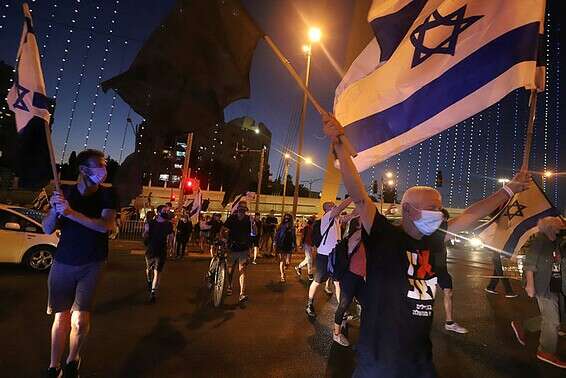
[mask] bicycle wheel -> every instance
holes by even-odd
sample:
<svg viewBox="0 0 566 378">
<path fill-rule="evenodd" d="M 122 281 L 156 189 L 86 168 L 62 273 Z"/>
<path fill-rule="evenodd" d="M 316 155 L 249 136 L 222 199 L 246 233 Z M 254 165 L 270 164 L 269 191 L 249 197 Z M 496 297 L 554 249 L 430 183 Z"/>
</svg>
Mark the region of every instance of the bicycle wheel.
<svg viewBox="0 0 566 378">
<path fill-rule="evenodd" d="M 223 295 L 225 283 L 226 271 L 226 265 L 227 264 L 223 263 L 218 264 L 215 276 L 212 301 L 214 307 L 219 307 L 221 304 L 223 299 Z"/>
<path fill-rule="evenodd" d="M 208 290 L 214 289 L 213 288 L 215 280 L 215 276 L 218 264 L 219 264 L 219 258 L 215 257 L 211 259 L 208 271 L 205 274 L 205 279 Z"/>
</svg>

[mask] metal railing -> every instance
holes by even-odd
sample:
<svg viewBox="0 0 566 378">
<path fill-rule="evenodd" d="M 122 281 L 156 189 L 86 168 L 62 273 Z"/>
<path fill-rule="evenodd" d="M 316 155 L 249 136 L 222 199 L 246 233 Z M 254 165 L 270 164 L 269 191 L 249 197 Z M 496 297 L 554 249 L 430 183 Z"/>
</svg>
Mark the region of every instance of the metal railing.
<svg viewBox="0 0 566 378">
<path fill-rule="evenodd" d="M 119 232 L 116 239 L 125 240 L 142 240 L 142 236 L 144 228 L 144 220 L 129 220 L 122 223 L 119 228 Z"/>
</svg>

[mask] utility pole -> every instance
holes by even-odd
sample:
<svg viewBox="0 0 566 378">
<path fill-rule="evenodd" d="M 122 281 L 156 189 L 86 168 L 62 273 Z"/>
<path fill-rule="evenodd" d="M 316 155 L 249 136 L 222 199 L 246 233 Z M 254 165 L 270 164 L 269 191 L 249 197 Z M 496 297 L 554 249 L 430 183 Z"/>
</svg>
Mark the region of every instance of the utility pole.
<svg viewBox="0 0 566 378">
<path fill-rule="evenodd" d="M 287 189 L 287 180 L 289 164 L 289 159 L 286 154 L 284 164 L 284 173 L 283 178 L 284 182 L 283 186 L 282 205 L 282 216 L 284 215 L 285 211 L 286 187 Z"/>
<path fill-rule="evenodd" d="M 178 204 L 180 208 L 184 202 L 183 184 L 185 180 L 190 177 L 190 169 L 189 164 L 192 147 L 193 137 L 193 132 L 189 133 L 188 132 L 185 150 L 185 154 L 182 172 L 182 175 L 179 186 L 179 193 L 178 197 L 179 199 Z"/>
</svg>

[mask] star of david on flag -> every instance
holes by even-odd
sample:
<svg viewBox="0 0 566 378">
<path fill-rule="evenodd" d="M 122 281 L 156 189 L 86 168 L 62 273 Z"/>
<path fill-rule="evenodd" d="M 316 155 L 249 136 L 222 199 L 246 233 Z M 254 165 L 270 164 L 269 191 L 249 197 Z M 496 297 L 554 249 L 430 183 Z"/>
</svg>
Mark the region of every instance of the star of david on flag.
<svg viewBox="0 0 566 378">
<path fill-rule="evenodd" d="M 539 219 L 549 216 L 557 216 L 559 213 L 535 181 L 532 181 L 529 187 L 526 191 L 517 194 L 512 198 L 508 202 L 490 221 L 477 228 L 474 232 L 482 241 L 485 247 L 498 251 L 503 254 L 509 256 L 518 252 L 531 235 L 539 231 L 536 226 Z"/>
<path fill-rule="evenodd" d="M 14 83 L 7 96 L 7 100 L 10 110 L 14 112 L 18 136 L 16 141 L 18 154 L 16 172 L 19 179 L 18 183 L 19 187 L 32 189 L 41 188 L 53 177 L 50 161 L 50 156 L 46 133 L 51 117 L 49 109 L 53 102 L 47 97 L 37 42 L 28 5 L 24 2 L 23 6 L 24 18 L 23 28 L 17 55 L 17 64 L 15 72 Z"/>
<path fill-rule="evenodd" d="M 345 128 L 345 134 L 358 152 L 354 162 L 360 172 L 441 132 L 489 107 L 517 88 L 541 89 L 541 70 L 537 70 L 538 45 L 544 22 L 545 0 L 502 1 L 478 0 L 374 0 L 370 8 L 368 19 L 375 37 L 354 61 L 336 90 L 334 105 L 334 115 Z"/>
</svg>

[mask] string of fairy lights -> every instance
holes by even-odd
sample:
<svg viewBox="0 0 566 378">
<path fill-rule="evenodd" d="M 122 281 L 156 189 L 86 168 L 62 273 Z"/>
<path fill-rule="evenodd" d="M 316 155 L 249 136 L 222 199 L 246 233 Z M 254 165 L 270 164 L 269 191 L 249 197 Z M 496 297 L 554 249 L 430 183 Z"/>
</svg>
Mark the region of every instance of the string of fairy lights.
<svg viewBox="0 0 566 378">
<path fill-rule="evenodd" d="M 63 51 L 64 52 L 57 73 L 57 77 L 55 87 L 55 92 L 52 98 L 56 99 L 61 87 L 61 82 L 63 77 L 64 71 L 65 66 L 68 59 L 69 53 L 71 49 L 71 43 L 73 35 L 74 26 L 76 25 L 79 15 L 80 0 L 75 0 L 72 13 L 71 19 L 71 23 L 69 27 L 68 32 Z"/>
<path fill-rule="evenodd" d="M 102 151 L 106 152 L 107 145 L 113 116 L 116 105 L 117 99 L 117 92 L 113 91 L 112 101 L 107 121 Z M 128 41 L 127 40 L 123 42 L 122 55 L 120 66 L 120 71 L 121 73 L 124 63 L 125 52 L 128 45 Z"/>
<path fill-rule="evenodd" d="M 452 140 L 453 144 L 452 164 L 450 172 L 449 191 L 448 201 L 449 207 L 453 207 L 453 202 L 454 186 L 455 174 L 456 158 L 457 152 L 458 136 L 459 126 L 461 125 L 456 125 L 453 129 L 453 136 Z"/>
<path fill-rule="evenodd" d="M 555 134 L 554 138 L 555 142 L 554 149 L 555 156 L 554 157 L 554 166 L 557 172 L 558 171 L 560 155 L 560 149 L 559 145 L 560 141 L 560 38 L 556 37 L 555 52 L 555 74 L 554 78 L 555 102 L 555 119 L 554 126 Z M 559 197 L 558 186 L 558 179 L 555 177 L 553 186 L 554 196 L 554 203 L 558 204 Z M 554 34 L 556 36 L 560 36 L 560 29 L 558 27 Z"/>
<path fill-rule="evenodd" d="M 482 190 L 482 198 L 485 198 L 487 193 L 488 173 L 488 165 L 489 159 L 484 156 L 484 167 L 483 171 Z M 490 144 L 491 130 L 492 112 L 493 108 L 490 108 L 487 113 L 487 124 L 485 130 L 485 145 L 487 148 Z M 480 154 L 478 154 L 478 163 L 480 158 Z"/>
<path fill-rule="evenodd" d="M 469 203 L 470 184 L 471 176 L 472 154 L 472 150 L 474 146 L 473 138 L 474 136 L 474 127 L 475 117 L 472 117 L 470 123 L 468 150 L 467 166 L 466 173 L 466 180 L 464 200 L 464 206 L 467 207 Z"/>
<path fill-rule="evenodd" d="M 95 11 L 91 19 L 91 23 L 89 27 L 89 33 L 86 40 L 85 46 L 85 50 L 81 64 L 81 70 L 79 74 L 79 79 L 75 88 L 74 96 L 68 123 L 64 142 L 61 154 L 60 164 L 63 164 L 65 158 L 70 135 L 79 99 L 79 96 L 82 85 L 86 76 L 86 67 L 91 50 L 95 31 L 96 22 L 100 12 L 101 7 L 97 4 L 95 7 Z"/>
<path fill-rule="evenodd" d="M 550 90 L 549 85 L 549 78 L 550 74 L 545 74 L 545 88 L 549 89 L 544 91 L 544 111 L 543 134 L 544 141 L 543 144 L 543 172 L 547 172 L 548 162 L 548 145 L 549 141 L 548 134 L 549 106 L 549 94 Z M 546 69 L 550 72 L 552 68 L 550 58 L 550 22 L 551 19 L 550 12 L 547 12 L 546 17 L 546 21 L 545 30 L 549 31 L 549 32 L 545 33 L 545 55 Z M 543 191 L 546 191 L 546 187 L 547 181 L 546 175 L 542 175 L 542 183 Z"/>
<path fill-rule="evenodd" d="M 10 5 L 9 4 L 5 4 L 2 6 L 0 6 L 0 31 L 3 33 L 6 27 L 7 15 L 7 13 L 9 10 Z"/>
<path fill-rule="evenodd" d="M 91 108 L 87 130 L 83 147 L 85 150 L 88 146 L 90 136 L 92 131 L 94 127 L 94 123 L 95 113 L 98 101 L 99 94 L 103 75 L 110 51 L 110 46 L 111 40 L 109 36 L 106 40 L 102 62 L 99 68 L 97 79 L 97 84 L 95 90 L 94 97 Z M 115 24 L 115 19 L 117 16 L 117 9 L 120 2 L 119 0 L 115 0 L 114 4 L 114 8 L 112 13 L 112 17 L 110 21 L 110 25 L 108 30 L 108 34 L 112 35 Z"/>
<path fill-rule="evenodd" d="M 492 170 L 492 177 L 496 178 L 497 170 L 497 161 L 499 149 L 499 136 L 500 128 L 501 108 L 501 104 L 499 101 L 496 106 L 496 118 L 494 130 L 493 156 L 492 161 L 493 161 Z M 497 180 L 494 179 L 492 182 L 492 190 L 495 191 L 497 183 Z"/>
<path fill-rule="evenodd" d="M 50 38 L 54 31 L 53 32 L 54 23 L 56 19 L 56 16 L 58 8 L 58 4 L 54 0 L 53 2 L 52 9 L 48 20 L 47 31 L 44 37 L 43 36 L 42 48 L 40 52 L 40 55 L 41 59 L 44 59 L 47 53 L 47 51 L 49 44 Z"/>
</svg>

